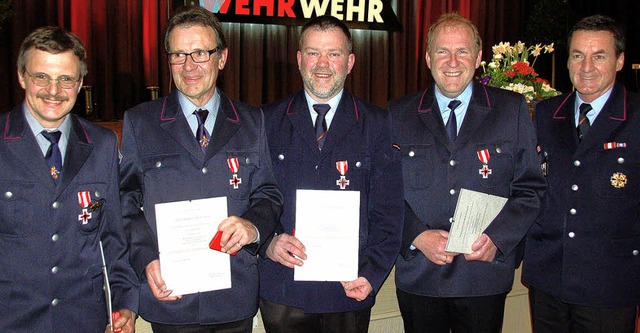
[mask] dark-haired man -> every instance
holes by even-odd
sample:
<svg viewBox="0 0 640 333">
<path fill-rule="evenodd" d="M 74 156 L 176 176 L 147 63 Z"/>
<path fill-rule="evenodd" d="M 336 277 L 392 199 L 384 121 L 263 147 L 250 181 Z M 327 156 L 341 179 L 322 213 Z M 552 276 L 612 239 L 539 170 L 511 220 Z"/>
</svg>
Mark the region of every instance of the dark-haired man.
<svg viewBox="0 0 640 333">
<path fill-rule="evenodd" d="M 583 19 L 574 26 L 569 35 L 567 65 L 575 92 L 540 102 L 537 106 L 534 115 L 540 149 L 549 189 L 542 205 L 541 214 L 528 232 L 523 270 L 523 280 L 528 284 L 534 332 L 634 332 L 637 307 L 640 303 L 640 181 L 640 97 L 615 81 L 616 75 L 624 66 L 625 37 L 623 31 L 611 17 L 595 15 Z"/>
<path fill-rule="evenodd" d="M 260 307 L 263 321 L 267 332 L 305 333 L 310 332 L 367 332 L 371 310 L 375 297 L 387 276 L 398 253 L 401 230 L 402 200 L 402 182 L 399 155 L 391 146 L 390 118 L 388 113 L 357 98 L 344 88 L 344 83 L 355 62 L 350 31 L 340 20 L 330 16 L 320 16 L 309 21 L 302 29 L 297 57 L 304 89 L 278 102 L 263 107 L 275 173 L 285 201 L 280 232 L 269 241 L 265 256 L 260 261 Z M 359 242 L 357 278 L 351 281 L 294 281 L 294 266 L 301 266 L 308 259 L 305 244 L 293 234 L 297 223 L 296 216 L 297 200 L 296 193 L 298 189 L 360 192 L 358 230 Z"/>
</svg>

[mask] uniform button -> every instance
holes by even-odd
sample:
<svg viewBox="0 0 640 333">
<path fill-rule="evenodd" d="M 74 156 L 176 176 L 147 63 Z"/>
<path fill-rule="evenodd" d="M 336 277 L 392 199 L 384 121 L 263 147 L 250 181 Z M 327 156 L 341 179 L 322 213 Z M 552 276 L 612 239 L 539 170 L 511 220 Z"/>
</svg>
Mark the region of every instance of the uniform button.
<svg viewBox="0 0 640 333">
<path fill-rule="evenodd" d="M 99 191 L 95 191 L 94 194 L 96 198 L 100 198 L 101 197 L 101 193 Z"/>
<path fill-rule="evenodd" d="M 58 234 L 54 234 L 51 238 L 53 242 L 54 242 L 58 241 L 59 237 L 59 236 Z"/>
<path fill-rule="evenodd" d="M 455 195 L 456 194 L 456 190 L 455 189 L 452 189 L 448 192 L 452 195 Z"/>
<path fill-rule="evenodd" d="M 568 235 L 570 238 L 574 238 L 575 237 L 575 233 L 573 232 L 569 232 Z"/>
<path fill-rule="evenodd" d="M 157 161 L 155 164 L 156 168 L 160 168 L 162 166 L 162 162 L 161 161 Z"/>
<path fill-rule="evenodd" d="M 454 166 L 458 163 L 454 160 L 450 160 L 449 164 L 451 165 L 449 166 Z"/>
<path fill-rule="evenodd" d="M 500 147 L 497 147 L 496 150 L 496 151 L 499 155 L 502 151 Z"/>
<path fill-rule="evenodd" d="M 201 171 L 202 171 L 203 174 L 206 174 L 208 171 L 209 170 L 205 167 L 203 167 Z"/>
<path fill-rule="evenodd" d="M 575 208 L 571 208 L 569 212 L 570 212 L 571 215 L 576 215 L 577 211 Z"/>
<path fill-rule="evenodd" d="M 573 162 L 574 166 L 579 167 L 581 164 L 582 163 L 578 160 L 576 160 Z"/>
<path fill-rule="evenodd" d="M 356 167 L 359 168 L 363 165 L 362 164 L 359 160 L 357 163 L 356 161 Z"/>
<path fill-rule="evenodd" d="M 317 170 L 319 166 L 317 164 L 315 167 L 316 171 Z"/>
<path fill-rule="evenodd" d="M 54 266 L 51 270 L 52 273 L 54 274 L 58 272 L 59 270 L 60 269 L 56 266 Z"/>
<path fill-rule="evenodd" d="M 58 202 L 54 202 L 52 205 L 52 206 L 54 209 L 58 209 L 60 207 L 60 203 Z"/>
<path fill-rule="evenodd" d="M 415 156 L 415 152 L 414 151 L 410 151 L 408 154 L 408 156 L 413 157 Z"/>
<path fill-rule="evenodd" d="M 245 160 L 246 165 L 247 164 L 250 164 L 251 162 L 251 160 L 248 156 Z"/>
<path fill-rule="evenodd" d="M 637 250 L 633 250 L 632 253 L 635 257 L 636 256 L 639 254 L 639 251 Z"/>
<path fill-rule="evenodd" d="M 574 184 L 571 186 L 571 189 L 574 191 L 578 191 L 579 188 L 578 185 Z"/>
<path fill-rule="evenodd" d="M 60 301 L 56 298 L 57 299 L 53 299 L 51 303 L 52 306 L 56 306 L 59 302 Z"/>
<path fill-rule="evenodd" d="M 454 221 L 453 217 L 450 217 L 449 220 L 450 223 L 453 223 Z"/>
<path fill-rule="evenodd" d="M 283 159 L 284 161 L 284 157 L 285 158 L 283 154 L 279 154 L 278 157 L 278 159 L 282 161 Z"/>
<path fill-rule="evenodd" d="M 617 161 L 619 164 L 623 164 L 625 161 L 623 157 L 619 157 L 617 160 Z"/>
<path fill-rule="evenodd" d="M 5 192 L 4 197 L 7 199 L 11 199 L 13 195 L 14 194 L 10 191 L 6 191 L 8 192 Z"/>
</svg>

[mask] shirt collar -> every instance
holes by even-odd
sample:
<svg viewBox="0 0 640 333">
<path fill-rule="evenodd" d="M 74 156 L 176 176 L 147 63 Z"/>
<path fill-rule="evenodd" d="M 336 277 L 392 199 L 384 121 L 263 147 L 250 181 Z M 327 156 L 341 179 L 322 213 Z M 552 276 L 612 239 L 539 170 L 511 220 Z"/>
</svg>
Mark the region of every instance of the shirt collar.
<svg viewBox="0 0 640 333">
<path fill-rule="evenodd" d="M 470 82 L 464 90 L 463 90 L 461 94 L 454 98 L 450 98 L 443 95 L 440 91 L 437 85 L 435 89 L 435 94 L 436 98 L 441 114 L 442 114 L 448 109 L 448 105 L 451 100 L 458 100 L 462 103 L 458 109 L 466 108 L 469 104 L 472 93 L 472 85 Z"/>
<path fill-rule="evenodd" d="M 219 108 L 220 102 L 220 95 L 216 87 L 214 94 L 210 100 L 206 102 L 203 106 L 199 107 L 192 103 L 182 92 L 178 91 L 179 102 L 185 117 L 185 118 L 194 117 L 193 112 L 199 109 L 208 110 L 210 114 L 217 114 Z"/>
<path fill-rule="evenodd" d="M 70 114 L 65 115 L 64 120 L 58 128 L 46 128 L 40 124 L 37 120 L 31 113 L 28 109 L 24 101 L 22 109 L 26 120 L 28 124 L 34 135 L 34 136 L 38 136 L 43 130 L 52 131 L 57 130 L 61 132 L 61 136 L 64 138 L 65 142 L 68 138 L 71 128 Z"/>
</svg>

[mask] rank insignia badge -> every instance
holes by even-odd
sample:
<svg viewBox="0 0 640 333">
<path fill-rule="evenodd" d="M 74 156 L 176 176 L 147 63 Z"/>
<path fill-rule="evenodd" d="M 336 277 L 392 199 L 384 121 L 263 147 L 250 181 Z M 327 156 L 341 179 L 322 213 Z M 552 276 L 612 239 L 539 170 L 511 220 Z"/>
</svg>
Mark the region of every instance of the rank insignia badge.
<svg viewBox="0 0 640 333">
<path fill-rule="evenodd" d="M 242 183 L 242 179 L 238 177 L 239 165 L 238 158 L 236 157 L 232 157 L 234 158 L 229 158 L 227 159 L 228 165 L 229 168 L 233 175 L 232 174 L 232 179 L 229 180 L 230 185 L 232 185 L 234 189 L 238 189 L 240 184 Z"/>
<path fill-rule="evenodd" d="M 492 174 L 492 170 L 488 167 L 488 164 L 490 160 L 490 156 L 488 148 L 483 150 L 481 150 L 477 151 L 477 155 L 479 159 L 483 165 L 481 169 L 479 169 L 479 174 L 482 175 L 483 180 L 487 178 Z"/>
<path fill-rule="evenodd" d="M 612 175 L 610 179 L 611 185 L 615 188 L 623 188 L 626 186 L 627 182 L 627 176 L 621 172 L 617 172 Z"/>
<path fill-rule="evenodd" d="M 336 162 L 336 167 L 341 176 L 337 181 L 336 179 L 336 185 L 340 187 L 340 189 L 346 189 L 346 187 L 350 184 L 350 180 L 346 179 L 346 174 L 348 170 L 348 163 L 345 159 L 345 161 L 340 161 Z"/>
</svg>

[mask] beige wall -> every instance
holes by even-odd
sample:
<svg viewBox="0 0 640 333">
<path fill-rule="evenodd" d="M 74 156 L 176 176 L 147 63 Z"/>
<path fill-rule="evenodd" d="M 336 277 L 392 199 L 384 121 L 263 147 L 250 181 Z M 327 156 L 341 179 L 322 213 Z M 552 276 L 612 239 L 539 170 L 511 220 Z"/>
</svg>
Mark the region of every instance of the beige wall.
<svg viewBox="0 0 640 333">
<path fill-rule="evenodd" d="M 399 311 L 395 291 L 395 285 L 392 272 L 377 297 L 376 304 L 372 311 L 371 321 L 369 333 L 399 333 L 403 332 L 402 320 Z M 524 333 L 531 332 L 528 305 L 527 290 L 520 282 L 520 270 L 516 270 L 513 289 L 507 297 L 503 330 L 503 333 Z M 139 319 L 136 326 L 137 333 L 151 333 L 149 324 Z M 261 321 L 257 319 L 257 326 L 254 330 L 255 333 L 265 333 Z"/>
</svg>

